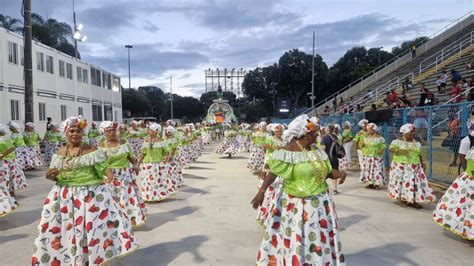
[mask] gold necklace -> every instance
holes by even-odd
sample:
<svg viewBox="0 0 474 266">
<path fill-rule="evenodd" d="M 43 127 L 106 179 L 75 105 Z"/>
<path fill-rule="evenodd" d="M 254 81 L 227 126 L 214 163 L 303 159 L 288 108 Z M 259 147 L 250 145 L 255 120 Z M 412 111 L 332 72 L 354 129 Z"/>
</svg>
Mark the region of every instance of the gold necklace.
<svg viewBox="0 0 474 266">
<path fill-rule="evenodd" d="M 313 152 L 308 153 L 306 149 L 305 150 L 299 142 L 300 141 L 296 141 L 296 143 L 306 157 L 310 160 L 310 164 L 312 168 L 315 179 L 318 184 L 323 184 L 321 183 L 325 182 L 325 177 L 327 176 L 328 172 L 324 161 L 322 160 L 320 155 Z"/>
</svg>

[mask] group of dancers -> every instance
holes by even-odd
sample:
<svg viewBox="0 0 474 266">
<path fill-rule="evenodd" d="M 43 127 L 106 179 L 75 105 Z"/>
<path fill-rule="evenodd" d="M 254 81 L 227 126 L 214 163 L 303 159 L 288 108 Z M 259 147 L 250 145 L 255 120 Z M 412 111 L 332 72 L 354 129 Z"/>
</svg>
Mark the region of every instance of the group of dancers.
<svg viewBox="0 0 474 266">
<path fill-rule="evenodd" d="M 39 224 L 32 261 L 32 265 L 82 265 L 101 264 L 113 258 L 129 254 L 139 247 L 132 229 L 146 224 L 147 212 L 145 202 L 158 202 L 175 195 L 177 189 L 183 185 L 183 169 L 188 167 L 200 156 L 205 144 L 211 141 L 208 124 L 187 124 L 178 128 L 171 119 L 163 126 L 157 123 L 132 122 L 129 129 L 124 125 L 109 121 L 102 122 L 96 135 L 94 126 L 86 135 L 87 120 L 78 117 L 71 117 L 62 122 L 61 127 L 52 124 L 45 138 L 45 153 L 48 153 L 48 141 L 52 141 L 56 132 L 61 133 L 56 151 L 52 153 L 46 178 L 55 182 L 44 202 Z M 34 127 L 31 123 L 26 123 L 22 141 L 18 140 L 19 125 L 12 122 L 8 127 L 0 124 L 0 158 L 2 162 L 0 170 L 0 214 L 4 216 L 18 207 L 13 191 L 26 187 L 26 179 L 22 169 L 39 167 L 42 160 L 39 151 L 39 136 L 32 131 Z M 11 133 L 7 135 L 9 126 Z"/>
<path fill-rule="evenodd" d="M 252 201 L 252 205 L 257 211 L 257 222 L 266 229 L 257 257 L 257 265 L 345 265 L 345 260 L 341 247 L 340 233 L 334 204 L 333 195 L 338 194 L 337 185 L 344 183 L 347 170 L 353 169 L 356 164 L 352 158 L 353 147 L 358 160 L 360 171 L 359 181 L 369 189 L 379 189 L 387 185 L 387 198 L 399 201 L 401 205 L 416 208 L 422 208 L 421 203 L 431 203 L 437 200 L 425 173 L 426 166 L 421 153 L 421 143 L 416 140 L 416 127 L 412 124 L 405 124 L 399 130 L 399 137 L 387 145 L 392 157 L 387 179 L 384 159 L 387 148 L 386 140 L 379 134 L 377 125 L 363 118 L 357 125 L 362 129 L 354 135 L 351 122 L 345 121 L 342 127 L 334 124 L 320 125 L 318 118 L 301 115 L 292 121 L 289 125 L 260 122 L 250 134 L 242 134 L 228 126 L 230 132 L 216 151 L 234 154 L 241 150 L 237 137 L 246 138 L 250 143 L 250 154 L 247 166 L 250 171 L 258 177 L 258 192 Z M 461 142 L 460 157 L 466 171 L 457 178 L 439 201 L 433 214 L 433 220 L 444 228 L 451 231 L 468 240 L 474 240 L 474 215 L 472 207 L 474 184 L 474 119 L 467 124 L 469 135 Z M 333 142 L 343 147 L 344 154 L 338 156 L 333 151 Z M 333 140 L 327 148 L 327 138 Z M 328 183 L 332 183 L 333 187 L 330 191 Z M 240 128 L 251 128 L 244 124 Z"/>
</svg>

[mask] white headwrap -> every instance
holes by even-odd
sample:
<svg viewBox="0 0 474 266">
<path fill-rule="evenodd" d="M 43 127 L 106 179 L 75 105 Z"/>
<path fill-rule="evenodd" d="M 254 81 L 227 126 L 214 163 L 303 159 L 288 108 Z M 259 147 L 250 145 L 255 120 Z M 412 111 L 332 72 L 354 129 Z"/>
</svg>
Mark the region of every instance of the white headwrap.
<svg viewBox="0 0 474 266">
<path fill-rule="evenodd" d="M 474 119 L 470 119 L 467 123 L 467 125 L 468 131 L 470 136 L 474 137 Z"/>
<path fill-rule="evenodd" d="M 299 138 L 305 135 L 305 134 L 310 131 L 307 129 L 308 121 L 309 117 L 305 114 L 303 114 L 294 119 L 288 126 L 288 142 L 290 142 L 294 137 Z"/>
<path fill-rule="evenodd" d="M 369 121 L 367 119 L 363 119 L 359 121 L 358 124 L 359 127 L 363 127 L 363 126 L 368 124 Z"/>
<path fill-rule="evenodd" d="M 351 122 L 347 121 L 346 120 L 343 124 L 344 126 L 348 126 L 350 129 L 352 126 Z"/>
<path fill-rule="evenodd" d="M 162 127 L 161 126 L 160 124 L 153 122 L 149 124 L 148 127 L 151 130 L 158 133 L 161 132 Z"/>
<path fill-rule="evenodd" d="M 374 131 L 377 131 L 378 130 L 378 126 L 374 123 L 369 123 L 368 125 L 367 123 L 367 128 L 373 128 Z"/>
<path fill-rule="evenodd" d="M 263 121 L 258 124 L 258 128 L 263 128 L 267 126 L 267 122 Z"/>
<path fill-rule="evenodd" d="M 313 117 L 309 118 L 310 121 L 316 125 L 320 125 L 319 124 L 320 121 L 318 117 Z"/>
<path fill-rule="evenodd" d="M 34 129 L 35 125 L 35 124 L 31 122 L 28 122 L 24 125 L 27 127 Z"/>
<path fill-rule="evenodd" d="M 288 143 L 289 141 L 289 132 L 288 130 L 284 130 L 283 135 L 282 133 L 282 137 L 285 143 Z"/>
<path fill-rule="evenodd" d="M 336 128 L 340 131 L 341 130 L 341 126 L 338 124 L 334 124 L 334 128 Z"/>
<path fill-rule="evenodd" d="M 22 130 L 21 129 L 20 125 L 17 123 L 13 121 L 9 121 L 11 122 L 7 122 L 9 123 L 7 124 L 9 128 L 14 128 L 18 131 Z"/>
<path fill-rule="evenodd" d="M 174 133 L 176 130 L 174 127 L 170 126 L 169 125 L 166 129 L 166 133 Z"/>
<path fill-rule="evenodd" d="M 139 122 L 135 120 L 131 121 L 130 125 L 135 125 L 135 126 L 139 124 Z"/>
<path fill-rule="evenodd" d="M 284 129 L 283 125 L 276 123 L 272 124 L 271 125 L 271 131 L 274 132 L 275 132 L 278 127 L 282 127 L 280 128 Z"/>
<path fill-rule="evenodd" d="M 0 133 L 5 134 L 3 135 L 7 134 L 8 130 L 9 130 L 8 126 L 4 125 L 5 124 L 0 124 Z"/>
<path fill-rule="evenodd" d="M 101 122 L 101 123 L 99 127 L 101 132 L 104 134 L 106 129 L 110 127 L 114 127 L 114 122 L 108 121 L 105 121 Z"/>
<path fill-rule="evenodd" d="M 87 126 L 87 121 L 80 116 L 76 117 L 71 116 L 71 117 L 68 118 L 61 123 L 61 131 L 64 136 L 70 127 L 77 127 L 82 130 L 84 130 Z M 53 126 L 57 126 L 55 125 L 53 124 Z"/>
<path fill-rule="evenodd" d="M 274 131 L 271 129 L 273 128 L 273 124 L 268 124 L 266 127 L 266 131 L 270 132 Z"/>
<path fill-rule="evenodd" d="M 166 125 L 171 126 L 173 126 L 173 128 L 176 124 L 176 122 L 170 119 L 166 121 Z"/>
<path fill-rule="evenodd" d="M 410 123 L 403 125 L 400 129 L 400 133 L 407 134 L 405 133 L 415 132 L 416 130 L 415 126 L 412 124 L 408 124 Z"/>
</svg>

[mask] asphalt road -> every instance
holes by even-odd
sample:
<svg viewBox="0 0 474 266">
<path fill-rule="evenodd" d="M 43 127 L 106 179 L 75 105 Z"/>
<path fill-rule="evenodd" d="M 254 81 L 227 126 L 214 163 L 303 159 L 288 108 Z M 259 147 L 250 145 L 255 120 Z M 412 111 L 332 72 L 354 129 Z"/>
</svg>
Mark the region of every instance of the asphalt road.
<svg viewBox="0 0 474 266">
<path fill-rule="evenodd" d="M 190 169 L 185 170 L 185 185 L 174 197 L 163 202 L 147 205 L 149 212 L 147 224 L 135 232 L 141 248 L 129 256 L 112 261 L 110 265 L 255 265 L 255 259 L 263 233 L 262 229 L 255 222 L 256 212 L 248 205 L 257 190 L 257 179 L 251 175 L 246 168 L 247 154 L 241 154 L 232 159 L 221 158 L 213 152 L 214 145 L 210 145 L 202 156 Z M 385 190 L 374 191 L 365 189 L 357 181 L 357 172 L 350 174 L 345 185 L 340 187 L 342 194 L 335 196 L 337 210 L 342 230 L 342 246 L 348 265 L 474 265 L 474 244 L 443 230 L 432 222 L 431 215 L 435 204 L 425 205 L 425 209 L 418 210 L 402 207 L 387 198 Z M 36 229 L 44 198 L 53 184 L 44 178 L 45 168 L 27 173 L 29 187 L 17 193 L 20 206 L 16 211 L 0 219 L 0 265 L 29 265 L 30 261 Z"/>
</svg>

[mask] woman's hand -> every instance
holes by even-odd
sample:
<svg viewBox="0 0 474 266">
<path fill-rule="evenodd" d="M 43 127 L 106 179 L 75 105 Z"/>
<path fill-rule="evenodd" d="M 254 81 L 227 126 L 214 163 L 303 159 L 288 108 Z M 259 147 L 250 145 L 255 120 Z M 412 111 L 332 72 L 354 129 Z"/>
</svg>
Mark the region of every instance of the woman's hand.
<svg viewBox="0 0 474 266">
<path fill-rule="evenodd" d="M 336 179 L 335 180 L 339 179 L 338 184 L 343 184 L 345 181 L 347 175 L 346 172 L 339 170 L 332 170 L 332 179 Z"/>
<path fill-rule="evenodd" d="M 256 209 L 260 206 L 261 206 L 262 203 L 264 199 L 264 192 L 260 191 L 259 190 L 257 194 L 251 202 L 252 207 L 255 209 Z"/>
<path fill-rule="evenodd" d="M 57 176 L 60 174 L 60 170 L 57 168 L 52 168 L 48 169 L 48 170 L 46 174 L 46 179 L 53 181 L 56 181 L 57 180 Z"/>
<path fill-rule="evenodd" d="M 111 183 L 113 181 L 114 177 L 113 173 L 110 169 L 106 169 L 106 170 L 104 174 L 104 182 L 107 183 Z"/>
</svg>

